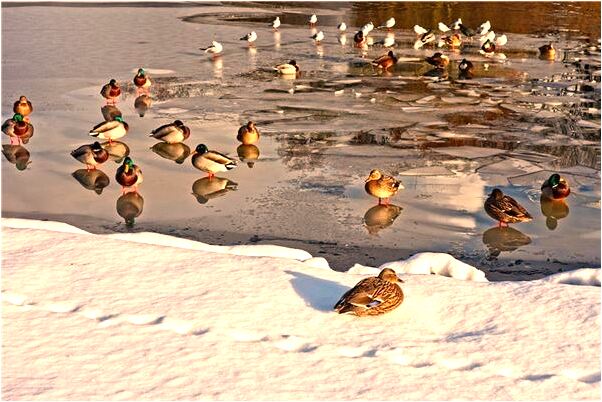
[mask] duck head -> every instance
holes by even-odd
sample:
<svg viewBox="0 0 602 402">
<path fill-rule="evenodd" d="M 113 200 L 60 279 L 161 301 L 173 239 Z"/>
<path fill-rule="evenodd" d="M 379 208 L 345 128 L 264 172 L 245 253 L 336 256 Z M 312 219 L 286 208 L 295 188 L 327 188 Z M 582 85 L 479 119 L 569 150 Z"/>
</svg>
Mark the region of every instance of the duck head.
<svg viewBox="0 0 602 402">
<path fill-rule="evenodd" d="M 124 169 L 125 173 L 128 173 L 130 169 L 133 169 L 134 165 L 134 164 L 131 158 L 129 156 L 124 159 L 123 164 Z"/>
<path fill-rule="evenodd" d="M 16 115 L 15 113 L 12 119 L 14 122 L 21 122 L 23 121 L 23 117 L 22 115 L 17 113 Z"/>
<path fill-rule="evenodd" d="M 143 68 L 139 68 L 137 74 L 139 76 L 145 76 L 145 72 Z"/>
<path fill-rule="evenodd" d="M 206 145 L 204 144 L 199 144 L 195 149 L 195 151 L 193 152 L 193 156 L 195 154 L 204 154 L 208 152 L 208 149 Z"/>
<path fill-rule="evenodd" d="M 404 283 L 404 281 L 398 277 L 394 270 L 389 268 L 385 268 L 379 273 L 378 278 L 394 284 L 399 283 Z"/>
<path fill-rule="evenodd" d="M 365 181 L 366 182 L 374 180 L 378 180 L 382 177 L 382 173 L 377 169 L 375 169 L 371 171 L 368 177 Z"/>
<path fill-rule="evenodd" d="M 117 81 L 115 79 L 111 79 L 109 82 L 109 84 L 113 87 L 118 87 Z"/>
<path fill-rule="evenodd" d="M 497 188 L 493 189 L 489 197 L 491 197 L 495 199 L 495 200 L 499 200 L 504 196 L 502 191 Z"/>
</svg>

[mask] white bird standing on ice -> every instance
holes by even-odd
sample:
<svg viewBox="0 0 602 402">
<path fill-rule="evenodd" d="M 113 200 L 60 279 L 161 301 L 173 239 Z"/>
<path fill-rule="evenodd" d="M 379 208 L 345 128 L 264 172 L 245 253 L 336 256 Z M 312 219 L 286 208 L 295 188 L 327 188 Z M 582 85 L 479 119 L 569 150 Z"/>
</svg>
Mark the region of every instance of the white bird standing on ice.
<svg viewBox="0 0 602 402">
<path fill-rule="evenodd" d="M 272 26 L 274 30 L 276 30 L 280 27 L 281 23 L 280 19 L 279 17 L 275 17 L 277 18 L 272 22 Z"/>
<path fill-rule="evenodd" d="M 324 35 L 322 31 L 320 31 L 311 37 L 317 44 L 321 42 L 324 38 Z"/>
<path fill-rule="evenodd" d="M 205 53 L 211 53 L 215 55 L 216 55 L 222 52 L 223 48 L 223 47 L 220 43 L 216 41 L 212 41 L 212 45 L 208 47 L 204 48 L 200 48 L 200 50 L 204 50 Z"/>
<path fill-rule="evenodd" d="M 418 35 L 423 35 L 428 32 L 428 30 L 418 25 L 415 25 L 413 28 L 414 32 Z"/>
<path fill-rule="evenodd" d="M 495 37 L 495 32 L 493 31 L 488 31 L 487 33 L 479 38 L 479 42 L 481 45 L 485 43 L 487 41 L 493 42 Z"/>
<path fill-rule="evenodd" d="M 370 23 L 364 25 L 361 29 L 361 32 L 362 30 L 364 36 L 366 36 L 374 29 L 374 25 L 372 22 L 368 22 Z"/>
<path fill-rule="evenodd" d="M 445 23 L 439 22 L 438 25 L 438 29 L 442 32 L 447 32 L 451 30 L 451 29 L 444 24 Z"/>
<path fill-rule="evenodd" d="M 460 25 L 462 24 L 462 20 L 463 19 L 459 18 L 452 24 L 452 29 L 456 30 L 460 29 Z"/>
<path fill-rule="evenodd" d="M 337 27 L 340 32 L 344 32 L 346 31 L 347 27 L 345 22 L 341 22 Z"/>
<path fill-rule="evenodd" d="M 255 31 L 253 31 L 240 38 L 240 40 L 245 40 L 250 44 L 251 44 L 256 41 L 257 37 L 257 35 Z"/>
<path fill-rule="evenodd" d="M 508 40 L 506 35 L 504 34 L 500 36 L 498 36 L 495 40 L 495 45 L 499 47 L 500 47 L 504 46 L 507 42 Z"/>
<path fill-rule="evenodd" d="M 392 17 L 388 19 L 383 25 L 379 26 L 379 28 L 386 28 L 389 30 L 393 28 L 395 26 L 396 22 L 394 17 Z"/>
<path fill-rule="evenodd" d="M 317 16 L 314 14 L 312 14 L 309 20 L 310 25 L 315 25 L 317 22 Z"/>
<path fill-rule="evenodd" d="M 477 30 L 477 34 L 480 35 L 485 35 L 491 28 L 491 24 L 489 20 L 487 20 L 487 21 L 480 25 L 478 29 Z"/>
<path fill-rule="evenodd" d="M 380 41 L 375 43 L 380 44 L 382 44 L 384 48 L 385 47 L 390 47 L 394 46 L 395 42 L 395 40 L 394 36 L 387 36 Z"/>
</svg>

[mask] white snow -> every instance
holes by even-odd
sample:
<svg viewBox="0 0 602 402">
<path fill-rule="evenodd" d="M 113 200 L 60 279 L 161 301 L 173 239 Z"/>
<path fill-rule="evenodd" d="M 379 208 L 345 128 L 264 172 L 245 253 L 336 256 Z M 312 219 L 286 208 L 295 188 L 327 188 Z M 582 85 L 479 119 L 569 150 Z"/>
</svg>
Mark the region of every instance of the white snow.
<svg viewBox="0 0 602 402">
<path fill-rule="evenodd" d="M 594 286 L 573 286 L 556 282 L 575 283 L 564 274 L 530 282 L 483 282 L 482 272 L 443 253 L 420 253 L 404 261 L 388 263 L 404 280 L 405 301 L 398 309 L 383 316 L 361 318 L 333 313 L 332 306 L 348 288 L 379 269 L 361 266 L 344 273 L 327 270 L 327 261 L 315 257 L 304 262 L 289 258 L 225 254 L 232 249 L 221 248 L 211 252 L 190 242 L 151 234 L 93 235 L 51 222 L 2 220 L 3 399 L 10 400 L 140 400 L 210 400 L 317 400 L 452 400 L 595 400 L 600 394 L 600 289 Z M 584 282 L 600 275 L 598 271 L 578 270 L 573 275 Z"/>
<path fill-rule="evenodd" d="M 601 286 L 600 272 L 601 268 L 585 268 L 567 272 L 563 272 L 552 275 L 542 279 L 543 281 L 561 284 L 593 286 Z"/>
</svg>

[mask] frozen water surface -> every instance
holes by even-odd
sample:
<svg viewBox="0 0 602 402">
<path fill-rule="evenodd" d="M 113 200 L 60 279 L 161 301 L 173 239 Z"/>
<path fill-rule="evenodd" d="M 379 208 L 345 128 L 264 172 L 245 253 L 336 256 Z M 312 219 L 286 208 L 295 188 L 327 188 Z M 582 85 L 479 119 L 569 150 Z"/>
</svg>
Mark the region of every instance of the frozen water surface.
<svg viewBox="0 0 602 402">
<path fill-rule="evenodd" d="M 445 251 L 485 271 L 489 280 L 536 279 L 546 274 L 600 265 L 600 89 L 599 4 L 495 3 L 496 13 L 485 3 L 464 4 L 414 3 L 344 4 L 275 4 L 156 4 L 148 7 L 71 5 L 17 7 L 2 4 L 2 119 L 9 118 L 13 101 L 24 93 L 34 102 L 34 136 L 21 148 L 5 146 L 2 167 L 2 216 L 59 220 L 94 232 L 155 231 L 216 244 L 274 244 L 297 247 L 326 258 L 335 269 L 347 269 L 354 263 L 375 266 L 422 251 Z M 508 35 L 508 42 L 494 58 L 480 55 L 477 38 L 455 51 L 444 49 L 452 61 L 446 71 L 437 71 L 422 60 L 438 50 L 433 47 L 414 48 L 413 24 L 435 27 L 440 20 L 449 23 L 459 17 L 472 28 L 489 18 L 495 31 Z M 111 159 L 91 178 L 68 152 L 92 140 L 87 133 L 95 124 L 120 111 L 131 131 L 110 150 Z M 376 25 L 393 15 L 398 22 L 393 32 L 372 31 L 373 43 L 394 34 L 399 63 L 389 72 L 374 71 L 369 61 L 388 51 L 376 44 L 366 49 L 353 48 L 353 33 L 371 19 Z M 483 202 L 495 186 L 517 199 L 534 217 L 534 221 L 499 230 L 483 210 Z M 199 142 L 237 158 L 239 166 L 211 184 L 190 163 L 190 153 Z M 405 186 L 387 207 L 375 207 L 376 201 L 363 191 L 364 180 L 371 169 L 379 167 L 401 178 Z M 145 172 L 139 195 L 123 198 L 114 177 L 116 168 L 126 154 Z M 573 190 L 565 205 L 540 202 L 540 184 L 556 170 L 567 177 Z M 152 129 L 178 118 L 193 130 L 185 145 L 163 146 L 147 135 Z M 153 81 L 151 105 L 137 102 L 130 82 L 138 67 L 145 67 Z M 112 77 L 127 85 L 115 111 L 104 106 L 98 90 Z M 235 138 L 238 127 L 252 119 L 263 134 L 256 147 L 241 147 Z M 292 59 L 297 60 L 302 72 L 293 79 L 277 76 L 270 67 Z M 316 46 L 305 20 L 315 11 L 326 40 Z M 559 48 L 555 61 L 539 60 L 536 48 L 551 41 Z M 475 63 L 475 78 L 459 80 L 457 66 L 464 57 Z M 199 51 L 215 38 L 224 45 L 223 55 L 215 59 Z M 253 48 L 238 39 L 254 29 L 259 36 Z M 25 170 L 16 169 L 16 154 L 31 161 Z M 278 14 L 283 25 L 274 33 L 268 24 Z M 335 28 L 343 20 L 351 27 L 343 38 Z M 133 228 L 126 227 L 122 215 L 136 216 Z M 30 39 L 25 46 L 18 37 L 25 26 Z"/>
</svg>

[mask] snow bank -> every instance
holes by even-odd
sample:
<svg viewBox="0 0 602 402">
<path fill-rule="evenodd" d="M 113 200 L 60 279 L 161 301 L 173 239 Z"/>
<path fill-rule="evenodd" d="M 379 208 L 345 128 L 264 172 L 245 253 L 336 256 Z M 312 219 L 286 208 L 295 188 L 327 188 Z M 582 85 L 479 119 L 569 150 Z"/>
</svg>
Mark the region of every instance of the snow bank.
<svg viewBox="0 0 602 402">
<path fill-rule="evenodd" d="M 567 272 L 563 272 L 548 276 L 548 277 L 541 279 L 542 281 L 562 284 L 577 285 L 594 286 L 601 287 L 600 273 L 601 269 L 599 268 L 585 268 Z"/>
<path fill-rule="evenodd" d="M 333 313 L 332 307 L 342 294 L 366 276 L 330 271 L 318 259 L 306 263 L 291 259 L 243 256 L 144 243 L 108 236 L 52 231 L 39 228 L 14 228 L 3 224 L 3 250 L 2 291 L 3 347 L 2 388 L 4 400 L 76 400 L 157 399 L 266 400 L 447 400 L 451 399 L 506 400 L 594 400 L 600 396 L 600 289 L 590 286 L 568 286 L 542 281 L 489 283 L 449 279 L 436 275 L 413 275 L 403 286 L 405 300 L 399 308 L 385 316 L 360 318 Z M 427 270 L 419 255 L 398 264 L 409 270 Z M 456 263 L 448 261 L 447 273 L 457 274 Z"/>
</svg>

